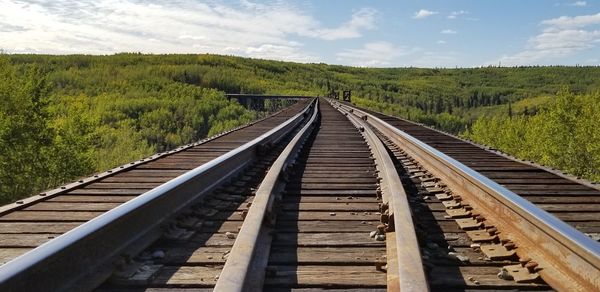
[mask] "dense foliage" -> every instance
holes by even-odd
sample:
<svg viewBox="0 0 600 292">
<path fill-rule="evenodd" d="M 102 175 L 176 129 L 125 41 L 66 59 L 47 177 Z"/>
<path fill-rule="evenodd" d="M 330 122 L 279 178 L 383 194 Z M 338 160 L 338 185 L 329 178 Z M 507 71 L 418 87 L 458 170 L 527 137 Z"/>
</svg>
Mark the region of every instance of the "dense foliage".
<svg viewBox="0 0 600 292">
<path fill-rule="evenodd" d="M 354 97 L 362 97 L 364 102 L 375 101 L 371 105 L 386 109 L 393 108 L 395 114 L 457 133 L 469 125 L 478 117 L 480 109 L 531 98 L 556 94 L 563 86 L 568 86 L 573 93 L 585 93 L 600 90 L 600 67 L 534 67 L 453 69 L 401 68 L 364 68 L 319 64 L 304 64 L 213 55 L 154 55 L 121 54 L 112 56 L 59 56 L 25 55 L 10 56 L 13 62 L 43 64 L 59 71 L 55 76 L 55 80 L 63 90 L 74 94 L 82 91 L 91 96 L 106 88 L 114 88 L 123 94 L 133 94 L 144 91 L 156 85 L 153 79 L 164 78 L 174 82 L 195 85 L 205 88 L 213 88 L 230 93 L 318 94 L 324 95 L 333 90 L 352 89 Z M 126 75 L 130 79 L 120 80 L 112 78 L 115 73 Z"/>
<path fill-rule="evenodd" d="M 431 125 L 456 134 L 466 133 L 475 140 L 591 178 L 596 177 L 599 155 L 596 148 L 585 149 L 591 158 L 565 158 L 556 151 L 570 146 L 568 153 L 583 151 L 578 138 L 562 146 L 553 146 L 552 154 L 541 157 L 516 151 L 525 147 L 516 128 L 521 120 L 531 123 L 539 118 L 539 126 L 564 120 L 549 120 L 556 93 L 566 86 L 570 93 L 561 94 L 581 103 L 581 111 L 598 99 L 592 99 L 600 89 L 600 67 L 538 67 L 447 69 L 403 68 L 360 68 L 320 64 L 305 64 L 211 55 L 160 55 L 118 54 L 110 56 L 88 56 L 6 55 L 0 57 L 0 113 L 0 147 L 5 155 L 0 158 L 0 191 L 1 201 L 54 185 L 62 181 L 167 149 L 246 122 L 256 115 L 223 98 L 223 93 L 249 93 L 326 95 L 333 91 L 352 89 L 354 102 L 359 105 Z M 585 131 L 598 128 L 597 120 L 587 118 L 584 122 L 561 125 L 554 129 L 546 126 L 538 138 L 545 139 L 555 130 L 567 135 L 579 130 L 565 130 L 567 125 Z M 490 139 L 503 123 L 515 128 L 515 134 L 502 139 Z M 564 112 L 569 119 L 579 121 L 580 112 L 571 110 Z M 600 144 L 598 134 L 588 136 L 591 143 Z M 554 163 L 557 158 L 566 161 Z M 489 121 L 482 117 L 495 117 Z"/>
<path fill-rule="evenodd" d="M 85 65 L 77 62 L 76 58 L 62 57 L 65 62 L 54 62 L 51 58 L 42 62 L 16 62 L 5 56 L 0 58 L 0 165 L 0 204 L 93 172 L 103 170 L 190 142 L 246 123 L 256 118 L 256 114 L 245 109 L 237 103 L 227 101 L 222 92 L 174 81 L 149 65 L 133 67 L 122 64 L 107 64 Z"/>
<path fill-rule="evenodd" d="M 575 95 L 566 91 L 562 91 L 535 115 L 503 115 L 492 117 L 479 117 L 465 136 L 485 144 L 494 146 L 501 150 L 521 158 L 534 161 L 566 171 L 572 174 L 600 181 L 600 92 L 581 95 Z"/>
</svg>

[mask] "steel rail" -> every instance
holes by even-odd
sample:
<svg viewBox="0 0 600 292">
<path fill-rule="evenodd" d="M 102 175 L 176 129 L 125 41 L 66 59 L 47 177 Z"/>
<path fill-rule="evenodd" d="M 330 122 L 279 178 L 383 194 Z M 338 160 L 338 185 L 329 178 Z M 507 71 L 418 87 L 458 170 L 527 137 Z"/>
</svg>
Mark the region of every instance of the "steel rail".
<svg viewBox="0 0 600 292">
<path fill-rule="evenodd" d="M 463 164 L 371 114 L 351 106 L 340 104 L 367 119 L 370 124 L 396 143 L 429 171 L 443 180 L 454 191 L 458 193 L 502 232 L 501 236 L 510 239 L 518 245 L 517 254 L 523 258 L 527 257 L 536 261 L 542 269 L 538 272 L 547 283 L 560 290 L 581 291 L 600 291 L 600 244 L 574 228 L 511 191 Z"/>
<path fill-rule="evenodd" d="M 421 256 L 420 249 L 412 217 L 407 195 L 394 165 L 384 145 L 367 123 L 346 109 L 337 107 L 339 111 L 345 114 L 354 125 L 361 130 L 374 156 L 379 175 L 382 179 L 380 184 L 382 193 L 383 203 L 388 206 L 389 213 L 389 224 L 393 226 L 393 231 L 386 233 L 387 258 L 388 262 L 387 279 L 387 291 L 428 291 L 429 289 Z"/>
<path fill-rule="evenodd" d="M 258 119 L 237 127 L 199 140 L 185 145 L 180 146 L 174 149 L 163 152 L 156 153 L 148 157 L 142 158 L 138 160 L 121 165 L 89 177 L 83 177 L 74 182 L 61 186 L 57 188 L 44 191 L 36 195 L 21 199 L 15 202 L 0 206 L 0 216 L 19 210 L 24 209 L 37 203 L 42 202 L 71 191 L 88 185 L 101 180 L 129 170 L 134 169 L 139 166 L 150 162 L 155 161 L 186 150 L 215 140 L 216 139 L 246 128 L 261 122 L 267 119 L 281 114 L 286 108 L 277 111 L 266 117 Z"/>
<path fill-rule="evenodd" d="M 243 145 L 153 189 L 127 202 L 16 258 L 0 267 L 0 291 L 81 291 L 93 289 L 109 276 L 120 256 L 135 254 L 144 249 L 161 235 L 161 226 L 183 209 L 199 199 L 243 169 L 258 157 L 258 150 L 277 142 L 304 120 L 308 111 L 315 105 L 312 101 L 304 110 L 266 133 Z"/>
<path fill-rule="evenodd" d="M 388 118 L 391 118 L 405 122 L 415 126 L 422 127 L 440 134 L 454 138 L 468 144 L 511 160 L 516 162 L 538 168 L 576 183 L 598 190 L 600 190 L 600 182 L 595 182 L 567 173 L 565 173 L 557 169 L 552 168 L 549 166 L 539 164 L 533 161 L 523 160 L 503 152 L 488 145 L 480 144 L 474 141 L 463 138 L 428 125 L 409 120 L 370 110 L 363 109 L 362 110 L 366 112 L 373 112 L 380 116 L 384 116 Z"/>
<path fill-rule="evenodd" d="M 267 174 L 256 191 L 255 197 L 251 205 L 215 287 L 213 291 L 262 291 L 265 272 L 267 264 L 272 237 L 269 233 L 274 220 L 274 214 L 273 210 L 276 194 L 282 190 L 286 170 L 292 165 L 305 141 L 314 129 L 318 114 L 318 101 L 310 119 L 289 143 L 271 166 Z"/>
</svg>

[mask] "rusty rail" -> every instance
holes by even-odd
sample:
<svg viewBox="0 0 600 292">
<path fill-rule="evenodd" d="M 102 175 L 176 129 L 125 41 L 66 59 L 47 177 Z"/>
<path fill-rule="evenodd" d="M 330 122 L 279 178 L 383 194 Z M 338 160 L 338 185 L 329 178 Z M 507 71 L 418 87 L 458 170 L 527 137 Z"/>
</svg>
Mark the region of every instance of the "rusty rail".
<svg viewBox="0 0 600 292">
<path fill-rule="evenodd" d="M 388 267 L 387 274 L 388 291 L 429 291 L 422 260 L 419 245 L 415 231 L 408 199 L 399 176 L 389 155 L 386 148 L 366 122 L 355 115 L 346 108 L 338 107 L 339 111 L 345 114 L 355 126 L 361 130 L 374 156 L 379 174 L 382 179 L 380 184 L 383 202 L 388 211 L 388 226 L 392 227 L 386 234 Z"/>
<path fill-rule="evenodd" d="M 371 114 L 348 105 L 339 104 L 339 106 L 367 120 L 370 125 L 392 140 L 432 173 L 447 182 L 448 186 L 458 193 L 502 232 L 503 237 L 510 239 L 518 245 L 518 255 L 522 258 L 530 258 L 539 264 L 539 273 L 546 282 L 558 290 L 596 291 L 600 289 L 600 245 L 589 237 L 509 190 L 443 153 L 385 122 Z"/>
<path fill-rule="evenodd" d="M 79 291 L 93 289 L 112 273 L 114 263 L 124 254 L 136 254 L 161 235 L 160 226 L 186 207 L 200 198 L 244 168 L 257 158 L 257 153 L 260 148 L 264 148 L 275 143 L 301 123 L 306 118 L 305 114 L 315 105 L 313 101 L 304 110 L 268 132 L 245 144 L 215 159 L 153 189 L 109 211 L 42 245 L 0 267 L 0 291 Z"/>
<path fill-rule="evenodd" d="M 254 199 L 238 235 L 223 269 L 217 282 L 214 291 L 262 291 L 265 269 L 267 265 L 268 254 L 272 237 L 268 232 L 274 221 L 273 207 L 277 193 L 281 190 L 282 183 L 287 169 L 292 164 L 305 141 L 314 128 L 318 113 L 318 104 L 314 110 L 309 121 L 296 135 L 290 142 L 272 165 L 257 191 Z"/>
</svg>

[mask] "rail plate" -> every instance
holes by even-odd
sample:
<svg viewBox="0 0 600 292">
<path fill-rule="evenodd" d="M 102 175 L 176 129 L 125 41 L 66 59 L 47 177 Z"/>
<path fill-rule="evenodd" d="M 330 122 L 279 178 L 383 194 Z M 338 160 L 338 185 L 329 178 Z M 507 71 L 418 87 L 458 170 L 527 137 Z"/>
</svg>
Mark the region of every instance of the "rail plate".
<svg viewBox="0 0 600 292">
<path fill-rule="evenodd" d="M 450 217 L 451 218 L 455 219 L 456 218 L 462 218 L 472 216 L 471 211 L 469 211 L 463 208 L 460 208 L 456 209 L 447 209 L 446 212 Z"/>
<path fill-rule="evenodd" d="M 517 265 L 513 265 L 505 266 L 504 269 L 511 275 L 515 282 L 520 283 L 528 283 L 535 282 L 539 280 L 540 276 L 538 273 L 531 273 L 528 269 L 524 267 L 519 264 L 515 264 Z"/>
<path fill-rule="evenodd" d="M 456 219 L 456 223 L 458 224 L 461 229 L 465 230 L 474 229 L 478 228 L 482 226 L 482 223 L 472 218 L 459 218 L 461 219 Z"/>
<path fill-rule="evenodd" d="M 490 235 L 487 231 L 483 230 L 476 230 L 472 231 L 466 231 L 467 236 L 474 242 L 487 242 L 492 241 L 497 239 L 499 237 L 496 235 Z"/>
<path fill-rule="evenodd" d="M 483 253 L 489 258 L 492 260 L 499 260 L 508 259 L 514 256 L 516 252 L 513 250 L 509 250 L 501 244 L 490 244 L 488 245 L 481 245 L 480 248 Z"/>
</svg>

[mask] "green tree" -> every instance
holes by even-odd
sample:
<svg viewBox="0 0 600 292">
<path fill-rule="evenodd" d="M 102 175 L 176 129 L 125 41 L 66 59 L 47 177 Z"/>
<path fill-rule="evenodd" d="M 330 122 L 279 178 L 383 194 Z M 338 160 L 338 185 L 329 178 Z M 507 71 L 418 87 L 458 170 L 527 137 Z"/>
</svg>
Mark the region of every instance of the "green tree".
<svg viewBox="0 0 600 292">
<path fill-rule="evenodd" d="M 24 72 L 17 72 L 13 66 L 4 58 L 0 58 L 0 153 L 0 200 L 5 202 L 14 196 L 35 191 L 37 187 L 47 185 L 48 179 L 44 173 L 49 162 L 47 154 L 51 151 L 53 136 L 52 130 L 48 125 L 47 101 L 46 97 L 47 89 L 46 81 L 38 68 L 30 67 Z"/>
<path fill-rule="evenodd" d="M 531 160 L 557 168 L 572 174 L 594 180 L 600 180 L 600 139 L 600 92 L 581 95 L 576 95 L 563 88 L 557 95 L 555 99 L 550 102 L 548 106 L 533 116 L 529 115 L 516 116 L 512 118 L 500 116 L 492 117 L 481 117 L 475 122 L 466 136 L 478 142 L 496 147 L 506 152 L 521 158 Z"/>
</svg>

